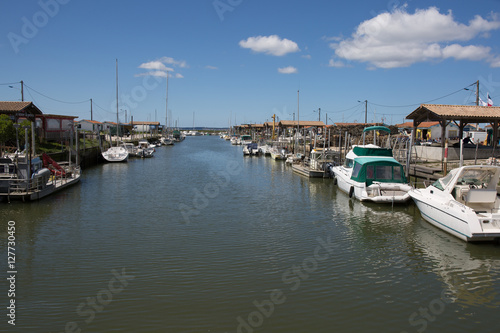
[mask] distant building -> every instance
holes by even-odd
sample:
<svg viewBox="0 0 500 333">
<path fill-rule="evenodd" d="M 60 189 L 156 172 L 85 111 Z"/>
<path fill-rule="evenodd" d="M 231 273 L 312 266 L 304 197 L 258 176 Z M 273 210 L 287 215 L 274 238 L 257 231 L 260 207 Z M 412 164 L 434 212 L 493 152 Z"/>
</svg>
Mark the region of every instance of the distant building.
<svg viewBox="0 0 500 333">
<path fill-rule="evenodd" d="M 81 120 L 76 123 L 80 126 L 80 130 L 84 131 L 93 132 L 99 132 L 103 130 L 103 123 L 98 121 L 92 120 Z"/>
<path fill-rule="evenodd" d="M 28 120 L 35 123 L 35 133 L 41 140 L 56 141 L 62 141 L 67 139 L 70 137 L 73 123 L 76 116 L 71 116 L 47 114 L 43 114 L 42 111 L 31 102 L 27 101 L 18 102 L 8 101 L 0 101 L 0 114 L 6 114 L 10 117 L 12 121 L 18 123 L 24 120 Z"/>
<path fill-rule="evenodd" d="M 422 122 L 418 125 L 415 138 L 418 140 L 425 141 L 429 140 L 438 141 L 441 139 L 441 124 L 437 121 L 431 121 L 429 122 Z M 453 123 L 449 123 L 447 127 L 446 126 L 445 137 L 447 139 L 454 139 L 458 138 L 459 134 L 459 128 Z M 404 122 L 406 123 L 396 125 L 401 131 L 409 135 L 413 127 L 413 122 Z"/>
<path fill-rule="evenodd" d="M 158 132 L 160 127 L 160 122 L 150 122 L 134 121 L 133 123 L 129 123 L 126 125 L 131 125 L 134 131 L 140 133 L 144 132 L 149 133 L 151 130 L 154 134 Z"/>
</svg>

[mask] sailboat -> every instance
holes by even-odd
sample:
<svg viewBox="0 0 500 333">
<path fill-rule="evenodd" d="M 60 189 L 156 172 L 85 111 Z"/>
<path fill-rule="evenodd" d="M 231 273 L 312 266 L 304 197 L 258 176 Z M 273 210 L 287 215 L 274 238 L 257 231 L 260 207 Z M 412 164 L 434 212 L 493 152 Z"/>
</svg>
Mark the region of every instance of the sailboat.
<svg viewBox="0 0 500 333">
<path fill-rule="evenodd" d="M 128 150 L 122 145 L 120 146 L 118 141 L 119 129 L 118 96 L 118 63 L 116 59 L 116 105 L 117 113 L 116 111 L 117 119 L 117 128 L 116 126 L 117 132 L 116 131 L 117 139 L 117 146 L 115 147 L 111 146 L 108 150 L 102 153 L 103 158 L 108 162 L 125 162 L 128 160 L 129 154 Z M 112 141 L 111 144 L 112 146 Z"/>
</svg>

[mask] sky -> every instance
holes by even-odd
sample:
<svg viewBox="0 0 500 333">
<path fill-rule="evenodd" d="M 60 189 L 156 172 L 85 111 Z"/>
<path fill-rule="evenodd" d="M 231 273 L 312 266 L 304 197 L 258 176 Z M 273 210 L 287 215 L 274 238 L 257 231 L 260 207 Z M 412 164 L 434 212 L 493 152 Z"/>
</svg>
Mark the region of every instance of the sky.
<svg viewBox="0 0 500 333">
<path fill-rule="evenodd" d="M 24 83 L 24 98 L 35 103 L 44 113 L 78 116 L 78 120 L 91 118 L 91 98 L 93 120 L 117 121 L 116 78 L 118 73 L 118 113 L 120 121 L 158 121 L 169 126 L 224 127 L 236 124 L 270 122 L 274 113 L 281 120 L 321 120 L 328 123 L 365 121 L 398 124 L 422 103 L 471 105 L 475 103 L 476 81 L 480 82 L 479 95 L 484 102 L 490 96 L 493 103 L 500 105 L 500 0 L 484 0 L 465 2 L 441 0 L 378 1 L 258 0 L 144 0 L 138 1 L 25 0 L 21 1 L 2 1 L 0 7 L 0 101 L 21 101 L 21 79 Z"/>
</svg>

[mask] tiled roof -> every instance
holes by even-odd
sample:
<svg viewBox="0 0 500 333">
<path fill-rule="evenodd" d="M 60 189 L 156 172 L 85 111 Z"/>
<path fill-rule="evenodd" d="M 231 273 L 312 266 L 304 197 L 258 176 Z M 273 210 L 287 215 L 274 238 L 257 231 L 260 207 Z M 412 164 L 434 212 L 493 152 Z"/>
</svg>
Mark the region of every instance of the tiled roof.
<svg viewBox="0 0 500 333">
<path fill-rule="evenodd" d="M 429 122 L 423 122 L 421 123 L 416 127 L 421 128 L 426 128 L 431 127 L 436 125 L 440 125 L 438 121 L 431 121 Z M 405 123 L 395 125 L 399 128 L 412 128 L 413 126 L 413 122 L 405 122 Z"/>
<path fill-rule="evenodd" d="M 423 104 L 406 117 L 408 119 L 421 119 L 423 118 L 431 120 L 444 119 L 468 119 L 472 121 L 475 119 L 485 119 L 483 120 L 500 118 L 500 107 L 457 105 L 447 105 Z"/>
<path fill-rule="evenodd" d="M 42 114 L 42 113 L 32 102 L 26 101 L 22 102 L 16 101 L 17 102 L 7 101 L 0 101 L 0 112 L 5 113 L 16 113 L 25 110 L 29 111 L 30 113 L 37 114 Z"/>
<path fill-rule="evenodd" d="M 88 120 L 82 119 L 84 120 L 80 120 L 79 122 L 83 122 L 84 121 L 94 124 L 102 124 L 101 122 L 93 120 Z"/>
<path fill-rule="evenodd" d="M 301 126 L 316 126 L 321 127 L 325 126 L 324 122 L 322 121 L 300 121 L 294 120 L 296 121 L 290 120 L 283 120 L 278 123 L 282 126 L 297 126 L 298 124 Z"/>
</svg>

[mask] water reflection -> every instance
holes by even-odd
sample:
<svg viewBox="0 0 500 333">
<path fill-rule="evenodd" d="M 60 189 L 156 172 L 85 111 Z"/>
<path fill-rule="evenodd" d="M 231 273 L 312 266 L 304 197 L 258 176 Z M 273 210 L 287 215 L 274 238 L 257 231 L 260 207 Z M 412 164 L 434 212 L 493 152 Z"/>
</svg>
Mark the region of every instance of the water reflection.
<svg viewBox="0 0 500 333">
<path fill-rule="evenodd" d="M 448 297 L 453 301 L 463 306 L 484 306 L 495 307 L 500 305 L 499 291 L 500 269 L 500 257 L 485 253 L 484 249 L 495 250 L 494 245 L 484 244 L 468 244 L 430 225 L 421 218 L 418 222 L 419 228 L 415 228 L 415 245 L 426 258 L 432 261 L 431 268 L 444 282 Z"/>
</svg>

